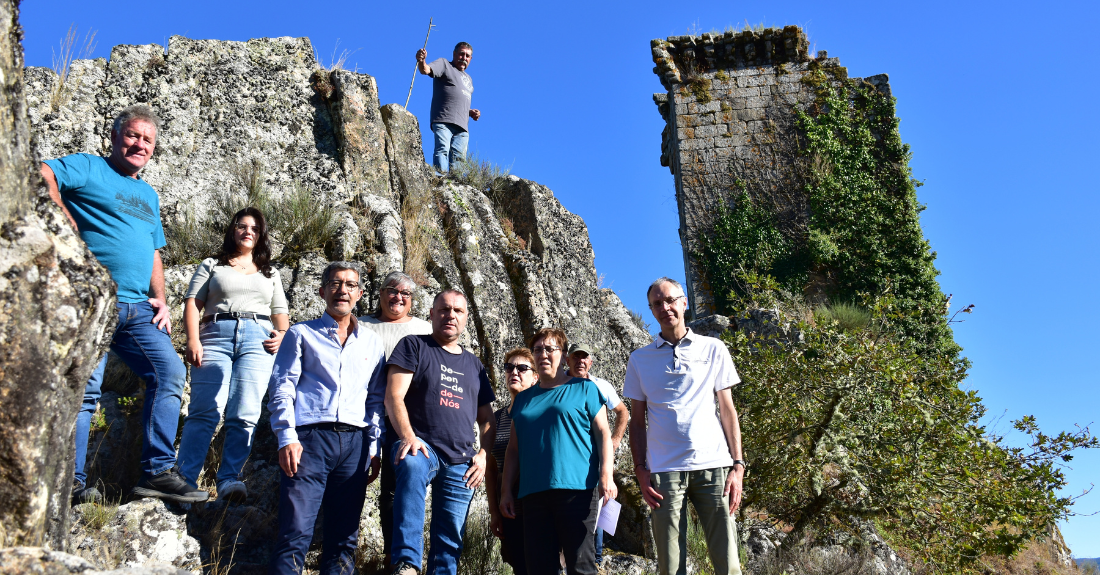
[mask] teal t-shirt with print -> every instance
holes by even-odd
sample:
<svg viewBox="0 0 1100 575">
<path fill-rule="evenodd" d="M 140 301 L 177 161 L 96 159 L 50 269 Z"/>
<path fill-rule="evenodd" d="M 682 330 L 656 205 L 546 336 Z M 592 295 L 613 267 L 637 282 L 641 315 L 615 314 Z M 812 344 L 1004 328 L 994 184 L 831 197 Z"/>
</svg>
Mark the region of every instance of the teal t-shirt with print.
<svg viewBox="0 0 1100 575">
<path fill-rule="evenodd" d="M 62 200 L 77 224 L 80 235 L 96 258 L 107 268 L 118 287 L 118 301 L 124 303 L 138 303 L 148 300 L 155 251 L 166 244 L 160 216 L 159 196 L 153 188 L 143 180 L 128 177 L 115 170 L 104 157 L 88 154 L 74 154 L 45 162 L 55 174 Z"/>
<path fill-rule="evenodd" d="M 536 384 L 516 396 L 511 413 L 516 430 L 520 461 L 520 482 L 519 497 L 552 489 L 593 489 L 599 481 L 599 453 L 595 450 L 592 435 L 593 419 L 606 402 L 595 383 L 586 379 L 575 378 L 553 389 L 545 389 Z"/>
</svg>

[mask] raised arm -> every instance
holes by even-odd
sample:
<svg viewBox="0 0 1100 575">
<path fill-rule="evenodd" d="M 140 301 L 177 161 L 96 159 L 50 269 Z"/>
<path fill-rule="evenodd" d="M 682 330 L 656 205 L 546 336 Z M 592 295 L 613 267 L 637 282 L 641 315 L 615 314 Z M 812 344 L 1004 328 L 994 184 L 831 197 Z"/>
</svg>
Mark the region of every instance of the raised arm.
<svg viewBox="0 0 1100 575">
<path fill-rule="evenodd" d="M 65 205 L 60 195 L 59 187 L 54 173 L 50 167 L 46 164 L 42 162 L 41 167 L 41 174 L 45 181 L 48 189 L 49 196 L 61 209 L 74 228 L 79 231 L 78 225 Z"/>
<path fill-rule="evenodd" d="M 397 434 L 401 444 L 399 452 L 395 458 L 394 464 L 403 459 L 410 453 L 415 456 L 417 451 L 422 451 L 425 457 L 430 456 L 427 448 L 415 435 L 410 422 L 404 400 L 412 381 L 413 372 L 396 365 L 389 365 L 388 372 L 385 405 L 386 412 Z"/>
<path fill-rule="evenodd" d="M 421 48 L 417 51 L 416 55 L 417 65 L 417 69 L 421 74 L 426 75 L 431 75 L 431 70 L 430 66 L 426 62 L 426 49 Z"/>
</svg>

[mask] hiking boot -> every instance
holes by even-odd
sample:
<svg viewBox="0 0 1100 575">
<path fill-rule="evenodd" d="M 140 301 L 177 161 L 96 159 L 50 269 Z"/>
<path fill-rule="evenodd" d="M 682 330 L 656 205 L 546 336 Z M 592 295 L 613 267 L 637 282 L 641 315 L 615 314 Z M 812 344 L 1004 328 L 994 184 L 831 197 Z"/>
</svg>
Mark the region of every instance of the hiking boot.
<svg viewBox="0 0 1100 575">
<path fill-rule="evenodd" d="M 418 575 L 418 572 L 416 568 L 406 562 L 402 562 L 394 566 L 393 575 Z"/>
<path fill-rule="evenodd" d="M 208 501 L 209 493 L 191 487 L 182 477 L 175 468 L 154 476 L 144 474 L 138 484 L 133 489 L 132 494 L 141 497 L 154 497 L 179 503 L 196 503 Z"/>
<path fill-rule="evenodd" d="M 217 493 L 219 500 L 225 500 L 231 503 L 240 504 L 245 502 L 247 498 L 247 489 L 243 482 L 239 481 L 227 481 L 218 486 Z"/>
<path fill-rule="evenodd" d="M 88 503 L 103 503 L 103 495 L 94 487 L 87 487 L 78 481 L 74 481 L 71 496 L 72 506 Z"/>
</svg>

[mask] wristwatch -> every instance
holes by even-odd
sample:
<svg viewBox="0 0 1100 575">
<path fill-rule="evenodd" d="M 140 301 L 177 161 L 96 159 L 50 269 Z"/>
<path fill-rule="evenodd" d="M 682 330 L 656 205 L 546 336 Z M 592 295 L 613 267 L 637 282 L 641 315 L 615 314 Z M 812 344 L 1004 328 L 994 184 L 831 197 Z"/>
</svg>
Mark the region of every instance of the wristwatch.
<svg viewBox="0 0 1100 575">
<path fill-rule="evenodd" d="M 735 459 L 732 463 L 731 467 L 733 466 L 740 465 L 745 469 L 747 469 L 747 463 L 745 460 Z"/>
</svg>

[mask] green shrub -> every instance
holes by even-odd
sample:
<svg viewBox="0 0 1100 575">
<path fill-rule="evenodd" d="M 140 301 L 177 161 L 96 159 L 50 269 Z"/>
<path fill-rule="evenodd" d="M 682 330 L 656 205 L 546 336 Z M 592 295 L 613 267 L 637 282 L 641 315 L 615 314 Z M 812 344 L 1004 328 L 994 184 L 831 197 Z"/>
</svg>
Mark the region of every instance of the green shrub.
<svg viewBox="0 0 1100 575">
<path fill-rule="evenodd" d="M 459 183 L 471 186 L 483 192 L 491 192 L 505 178 L 509 175 L 510 169 L 480 158 L 476 152 L 468 155 L 463 161 L 455 162 L 447 176 Z"/>
<path fill-rule="evenodd" d="M 458 565 L 458 575 L 512 575 L 511 567 L 503 563 L 500 554 L 500 542 L 492 533 L 489 527 L 489 517 L 487 509 L 475 508 L 469 515 L 464 536 L 462 553 Z M 484 496 L 480 490 L 475 496 Z"/>
<path fill-rule="evenodd" d="M 232 166 L 230 170 L 234 176 L 236 188 L 214 194 L 208 211 L 199 214 L 193 205 L 185 208 L 181 219 L 166 226 L 166 245 L 161 254 L 167 266 L 199 263 L 205 258 L 214 256 L 220 248 L 228 222 L 238 211 L 249 206 L 257 208 L 265 215 L 273 248 L 280 244 L 283 248 L 280 258 L 331 248 L 339 228 L 338 211 L 323 193 L 317 199 L 309 188 L 299 182 L 292 183 L 290 190 L 281 197 L 274 198 L 265 185 L 262 165 L 257 159 L 247 164 Z"/>
<path fill-rule="evenodd" d="M 166 244 L 161 251 L 162 260 L 165 266 L 183 265 L 200 263 L 203 259 L 213 256 L 221 245 L 223 235 L 215 230 L 204 214 L 199 214 L 193 206 L 186 206 L 181 218 L 174 222 L 166 222 L 165 231 Z"/>
<path fill-rule="evenodd" d="M 841 302 L 835 304 L 818 306 L 814 311 L 815 322 L 826 324 L 835 322 L 841 331 L 856 331 L 868 328 L 871 324 L 871 314 L 865 309 L 853 304 Z"/>
<path fill-rule="evenodd" d="M 99 531 L 117 518 L 119 505 L 118 501 L 112 502 L 105 501 L 104 503 L 91 502 L 83 505 L 82 512 L 82 523 L 90 530 L 95 531 Z"/>
<path fill-rule="evenodd" d="M 787 540 L 796 543 L 837 533 L 859 534 L 866 520 L 875 520 L 897 545 L 913 550 L 916 559 L 938 572 L 976 573 L 979 558 L 988 555 L 1012 556 L 1058 521 L 1070 516 L 1073 497 L 1060 494 L 1067 482 L 1059 465 L 1072 458 L 1075 449 L 1100 447 L 1087 428 L 1051 436 L 1041 433 L 1030 415 L 1013 423 L 1028 439 L 1026 447 L 1010 447 L 1001 436 L 990 434 L 980 423 L 985 411 L 976 392 L 959 389 L 969 363 L 950 352 L 931 353 L 919 342 L 893 329 L 908 312 L 889 294 L 872 302 L 868 328 L 851 330 L 836 322 L 800 323 L 801 339 L 764 345 L 740 332 L 725 337 L 744 382 L 732 390 L 739 410 L 748 469 L 744 507 L 766 511 L 768 518 L 793 528 Z"/>
<path fill-rule="evenodd" d="M 338 231 L 339 224 L 336 211 L 326 200 L 323 194 L 319 200 L 314 199 L 310 189 L 296 182 L 288 194 L 273 203 L 268 212 L 269 226 L 273 231 L 275 238 L 285 246 L 284 254 L 297 254 L 330 248 Z"/>
<path fill-rule="evenodd" d="M 741 193 L 733 204 L 718 206 L 710 232 L 699 237 L 695 251 L 695 259 L 701 265 L 703 273 L 717 301 L 719 310 L 729 313 L 734 309 L 737 296 L 748 293 L 737 278 L 745 272 L 772 276 L 782 288 L 799 293 L 806 281 L 809 266 L 794 241 L 780 232 L 774 210 L 755 201 L 746 193 Z"/>
</svg>

